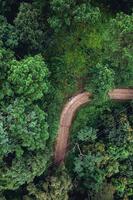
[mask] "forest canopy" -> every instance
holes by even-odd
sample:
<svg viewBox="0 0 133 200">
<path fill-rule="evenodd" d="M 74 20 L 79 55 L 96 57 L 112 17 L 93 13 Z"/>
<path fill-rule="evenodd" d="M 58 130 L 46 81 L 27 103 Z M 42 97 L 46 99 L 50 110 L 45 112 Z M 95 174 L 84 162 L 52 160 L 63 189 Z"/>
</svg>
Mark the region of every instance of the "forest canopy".
<svg viewBox="0 0 133 200">
<path fill-rule="evenodd" d="M 0 200 L 79 200 L 123 200 L 133 200 L 133 101 L 117 102 L 109 100 L 108 93 L 115 88 L 133 88 L 133 0 L 127 0 L 48 0 L 0 0 Z M 54 165 L 53 159 L 56 139 L 59 126 L 59 121 L 62 110 L 66 102 L 73 96 L 84 91 L 93 93 L 93 102 L 81 109 L 75 117 L 71 130 L 69 150 L 63 165 L 58 167 Z"/>
</svg>

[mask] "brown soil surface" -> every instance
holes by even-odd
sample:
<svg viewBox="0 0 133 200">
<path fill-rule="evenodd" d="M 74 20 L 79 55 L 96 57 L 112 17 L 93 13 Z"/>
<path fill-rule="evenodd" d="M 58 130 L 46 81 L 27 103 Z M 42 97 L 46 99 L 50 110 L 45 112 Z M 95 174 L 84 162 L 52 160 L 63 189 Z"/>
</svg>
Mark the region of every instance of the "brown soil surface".
<svg viewBox="0 0 133 200">
<path fill-rule="evenodd" d="M 70 99 L 69 100 L 64 107 L 64 108 L 61 114 L 59 127 L 57 139 L 55 147 L 55 155 L 54 160 L 55 158 L 55 163 L 59 164 L 60 163 L 64 161 L 65 156 L 67 149 L 68 142 L 69 136 L 70 130 L 69 132 L 72 123 L 73 117 L 74 117 L 77 110 L 78 109 L 83 105 L 90 102 L 91 100 L 91 94 L 87 92 L 83 92 L 85 93 L 81 93 L 75 96 Z M 111 99 L 119 101 L 124 100 L 129 100 L 133 99 L 133 89 L 114 89 L 113 91 L 109 93 L 110 100 Z"/>
</svg>

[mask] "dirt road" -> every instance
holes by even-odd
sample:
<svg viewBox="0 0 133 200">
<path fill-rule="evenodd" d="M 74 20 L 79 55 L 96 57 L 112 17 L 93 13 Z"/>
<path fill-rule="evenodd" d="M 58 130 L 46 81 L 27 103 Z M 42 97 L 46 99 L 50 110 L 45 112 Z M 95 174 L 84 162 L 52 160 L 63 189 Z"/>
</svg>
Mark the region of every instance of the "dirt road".
<svg viewBox="0 0 133 200">
<path fill-rule="evenodd" d="M 90 102 L 91 100 L 91 94 L 87 92 L 85 92 L 75 96 L 68 101 L 64 107 L 64 108 L 61 114 L 59 127 L 57 139 L 55 147 L 55 163 L 59 164 L 60 163 L 64 160 L 67 149 L 67 147 L 69 136 L 69 132 L 72 122 L 74 116 L 77 110 L 83 105 Z M 110 99 L 117 100 L 117 101 L 122 100 L 129 100 L 133 99 L 133 89 L 114 89 L 113 91 L 109 93 L 109 95 Z"/>
</svg>

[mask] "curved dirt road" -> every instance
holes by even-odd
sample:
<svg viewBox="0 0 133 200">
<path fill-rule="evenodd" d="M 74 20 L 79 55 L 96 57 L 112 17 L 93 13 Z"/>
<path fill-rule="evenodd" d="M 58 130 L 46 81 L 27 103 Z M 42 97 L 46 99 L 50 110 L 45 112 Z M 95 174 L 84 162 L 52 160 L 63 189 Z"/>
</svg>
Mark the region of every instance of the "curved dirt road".
<svg viewBox="0 0 133 200">
<path fill-rule="evenodd" d="M 85 92 L 80 94 L 70 99 L 66 104 L 61 114 L 59 127 L 57 139 L 55 149 L 55 158 L 54 156 L 55 163 L 59 164 L 60 163 L 64 160 L 67 149 L 68 140 L 69 136 L 69 132 L 73 118 L 78 108 L 79 108 L 83 105 L 91 101 L 91 94 L 87 92 Z M 114 89 L 113 91 L 109 93 L 109 95 L 110 99 L 117 100 L 117 101 L 122 100 L 129 100 L 133 99 L 133 89 Z"/>
</svg>

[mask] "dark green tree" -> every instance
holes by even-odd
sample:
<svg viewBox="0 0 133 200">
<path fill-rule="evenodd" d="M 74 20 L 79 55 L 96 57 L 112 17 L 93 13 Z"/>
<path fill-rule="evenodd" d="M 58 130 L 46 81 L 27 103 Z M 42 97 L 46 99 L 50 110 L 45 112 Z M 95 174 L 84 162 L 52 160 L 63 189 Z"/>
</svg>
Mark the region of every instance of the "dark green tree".
<svg viewBox="0 0 133 200">
<path fill-rule="evenodd" d="M 46 28 L 45 21 L 46 19 L 42 17 L 41 12 L 41 10 L 33 6 L 35 5 L 27 3 L 22 3 L 20 6 L 19 11 L 14 21 L 17 32 L 18 37 L 19 41 L 19 46 L 17 47 L 24 51 L 25 48 L 25 52 L 23 53 L 31 52 L 33 53 L 43 51 L 44 43 L 45 45 L 46 35 Z"/>
<path fill-rule="evenodd" d="M 97 22 L 100 16 L 100 11 L 97 7 L 93 7 L 90 3 L 91 2 L 85 1 L 78 2 L 74 1 L 62 0 L 63 1 L 56 0 L 52 0 L 50 3 L 51 9 L 51 13 L 52 13 L 48 20 L 48 21 L 52 28 L 56 31 L 58 31 L 63 28 L 68 29 L 73 26 L 75 27 L 75 24 L 92 24 Z"/>
<path fill-rule="evenodd" d="M 18 38 L 17 36 L 15 27 L 7 22 L 6 18 L 5 18 L 2 16 L 0 16 L 0 39 L 3 43 L 4 47 L 7 48 L 14 49 L 18 44 Z"/>
<path fill-rule="evenodd" d="M 64 166 L 63 166 L 56 170 L 56 171 L 54 175 L 49 176 L 41 183 L 37 185 L 31 184 L 28 185 L 29 197 L 27 196 L 25 196 L 24 200 L 29 200 L 33 198 L 36 200 L 57 200 L 55 199 L 63 200 L 67 200 L 69 199 L 68 192 L 71 190 L 72 186 L 71 179 L 69 176 L 67 171 Z"/>
</svg>

